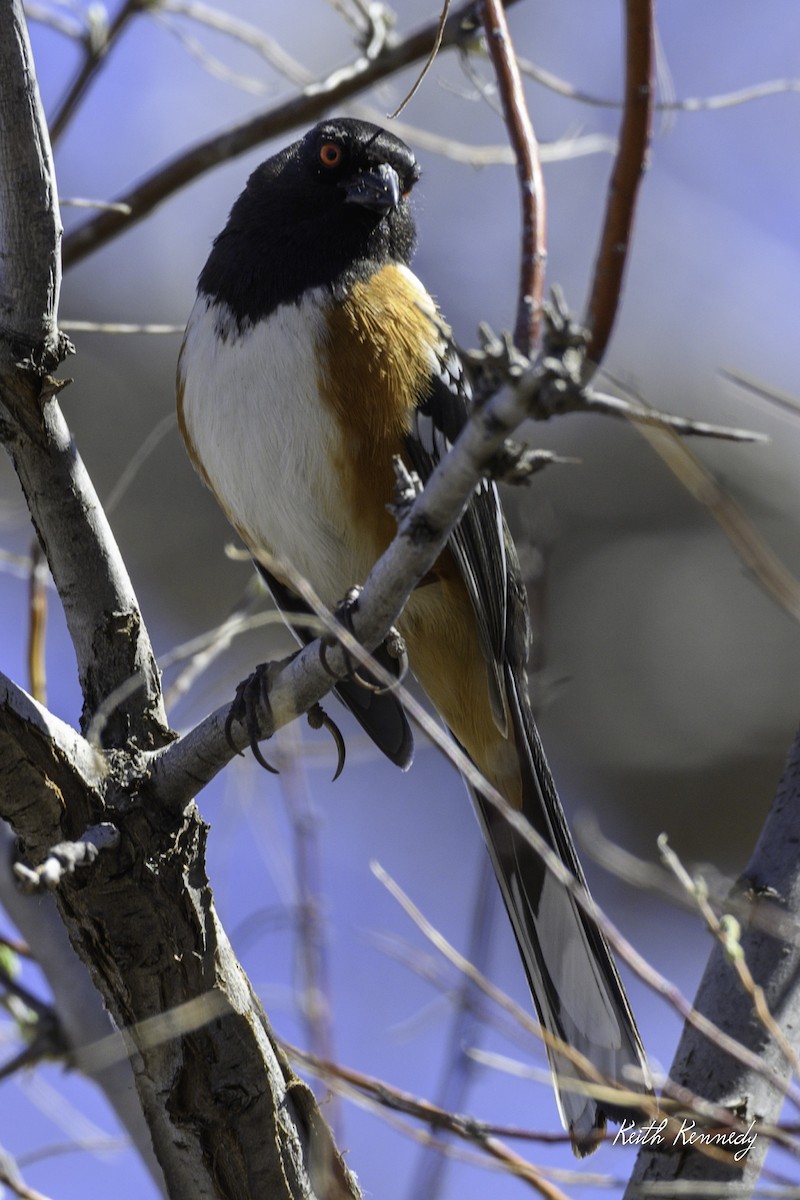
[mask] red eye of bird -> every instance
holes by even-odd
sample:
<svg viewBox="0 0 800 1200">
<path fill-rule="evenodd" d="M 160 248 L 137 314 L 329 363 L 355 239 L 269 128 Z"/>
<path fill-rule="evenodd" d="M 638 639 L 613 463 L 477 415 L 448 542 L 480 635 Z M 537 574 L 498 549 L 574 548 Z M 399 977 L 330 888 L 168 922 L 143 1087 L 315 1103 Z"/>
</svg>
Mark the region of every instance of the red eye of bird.
<svg viewBox="0 0 800 1200">
<path fill-rule="evenodd" d="M 319 158 L 322 165 L 329 168 L 335 167 L 341 162 L 342 156 L 342 149 L 337 143 L 331 142 L 327 142 L 322 144 L 319 151 Z"/>
</svg>

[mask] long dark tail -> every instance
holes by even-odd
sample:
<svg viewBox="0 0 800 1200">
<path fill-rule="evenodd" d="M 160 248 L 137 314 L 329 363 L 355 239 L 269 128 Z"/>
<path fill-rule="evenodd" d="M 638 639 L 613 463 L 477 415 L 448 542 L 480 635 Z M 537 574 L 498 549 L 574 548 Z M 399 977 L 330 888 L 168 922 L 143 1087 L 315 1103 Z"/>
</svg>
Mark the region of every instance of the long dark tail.
<svg viewBox="0 0 800 1200">
<path fill-rule="evenodd" d="M 531 847 L 488 801 L 470 789 L 520 950 L 541 1025 L 554 1037 L 587 1058 L 604 1079 L 645 1093 L 651 1091 L 643 1046 L 607 941 L 568 892 L 545 867 Z M 523 814 L 585 888 L 585 881 L 522 684 L 507 664 L 505 682 L 523 782 Z M 552 1047 L 547 1046 L 560 1113 L 579 1157 L 592 1152 L 609 1116 L 616 1119 L 632 1114 L 629 1106 L 599 1102 L 581 1090 L 579 1066 Z"/>
</svg>

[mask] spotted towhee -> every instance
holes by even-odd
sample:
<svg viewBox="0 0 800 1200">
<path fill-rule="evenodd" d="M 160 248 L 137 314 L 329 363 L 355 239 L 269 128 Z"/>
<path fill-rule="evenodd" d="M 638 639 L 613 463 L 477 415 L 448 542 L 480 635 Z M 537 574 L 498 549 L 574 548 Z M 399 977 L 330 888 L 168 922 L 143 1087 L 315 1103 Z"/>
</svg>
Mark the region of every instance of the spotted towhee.
<svg viewBox="0 0 800 1200">
<path fill-rule="evenodd" d="M 192 461 L 250 551 L 300 641 L 312 637 L 302 622 L 303 606 L 289 585 L 257 562 L 260 552 L 292 564 L 331 609 L 366 575 L 396 532 L 389 509 L 394 487 L 393 455 L 426 481 L 469 414 L 470 392 L 457 351 L 433 299 L 409 268 L 416 234 L 408 197 L 421 172 L 410 149 L 394 135 L 360 120 L 328 119 L 254 170 L 203 268 L 177 368 L 179 424 Z M 533 719 L 527 688 L 528 616 L 520 570 L 494 485 L 480 484 L 446 550 L 410 598 L 400 622 L 412 670 L 445 723 L 485 778 L 522 812 L 582 884 L 583 876 Z M 548 1033 L 584 1056 L 604 1080 L 647 1091 L 647 1069 L 638 1033 L 606 940 L 526 843 L 479 793 L 472 794 L 541 1020 Z M 352 677 L 336 688 L 384 754 L 403 768 L 411 763 L 412 737 L 398 698 L 365 690 Z M 561 1114 L 579 1154 L 592 1149 L 608 1115 L 618 1118 L 625 1106 L 591 1098 L 575 1079 L 580 1066 L 548 1045 Z"/>
</svg>

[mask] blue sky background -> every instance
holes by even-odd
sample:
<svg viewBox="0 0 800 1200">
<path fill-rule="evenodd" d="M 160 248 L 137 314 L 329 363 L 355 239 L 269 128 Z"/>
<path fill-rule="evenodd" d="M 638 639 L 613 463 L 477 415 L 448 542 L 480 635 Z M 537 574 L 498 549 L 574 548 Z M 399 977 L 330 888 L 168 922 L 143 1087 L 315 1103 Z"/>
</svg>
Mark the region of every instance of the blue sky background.
<svg viewBox="0 0 800 1200">
<path fill-rule="evenodd" d="M 527 561 L 535 564 L 530 542 L 547 543 L 546 586 L 537 588 L 542 733 L 569 813 L 594 813 L 606 834 L 651 861 L 662 829 L 682 854 L 733 874 L 742 868 L 770 802 L 796 722 L 800 642 L 796 626 L 761 590 L 707 514 L 689 498 L 635 431 L 620 423 L 573 416 L 530 431 L 536 442 L 582 461 L 548 471 L 508 501 Z M 606 365 L 654 406 L 769 433 L 769 446 L 692 445 L 791 570 L 800 571 L 798 419 L 736 388 L 719 373 L 730 368 L 800 396 L 797 342 L 800 170 L 793 148 L 800 98 L 790 93 L 719 111 L 660 117 L 639 210 L 623 310 Z M 345 776 L 331 786 L 333 755 L 323 736 L 302 732 L 307 786 L 315 812 L 335 1049 L 340 1061 L 423 1097 L 436 1097 L 452 1015 L 446 996 L 387 950 L 387 936 L 411 947 L 418 962 L 432 952 L 369 870 L 377 859 L 456 946 L 465 949 L 482 849 L 462 786 L 452 769 L 423 743 L 407 776 L 376 760 L 344 720 L 350 752 Z M 213 54 L 267 86 L 258 96 L 211 77 L 163 24 L 142 15 L 115 49 L 56 153 L 61 195 L 111 199 L 178 150 L 290 94 L 287 85 L 248 51 L 184 24 Z M 223 921 L 278 1030 L 291 1042 L 308 1043 L 298 1005 L 298 962 L 288 913 L 294 896 L 293 845 L 282 787 L 247 759 L 235 762 L 198 801 L 211 827 L 207 864 Z M 250 569 L 223 556 L 232 534 L 190 469 L 174 429 L 160 442 L 111 516 L 159 654 L 215 624 L 240 597 Z M 513 322 L 519 225 L 513 170 L 500 166 L 476 170 L 418 150 L 424 173 L 415 195 L 420 242 L 416 265 L 465 345 L 482 319 L 501 329 Z M 68 273 L 60 309 L 64 319 L 183 322 L 191 307 L 196 275 L 250 169 L 275 147 L 263 147 L 199 180 L 126 235 Z M 91 1085 L 53 1065 L 0 1086 L 0 1142 L 23 1163 L 27 1183 L 54 1197 L 150 1197 L 153 1189 L 130 1151 L 62 1153 L 31 1162 L 27 1157 L 95 1130 L 117 1138 L 114 1119 Z M 142 441 L 171 410 L 178 338 L 116 338 L 82 334 L 63 405 L 100 494 L 107 497 Z M 665 75 L 678 98 L 708 96 L 800 73 L 800 10 L 794 1 L 670 0 L 658 12 Z M 509 19 L 519 53 L 597 96 L 616 97 L 620 88 L 620 5 L 609 0 L 546 0 L 515 6 Z M 545 167 L 549 209 L 549 275 L 580 314 L 591 272 L 611 159 L 599 154 Z M 611 880 L 585 853 L 595 894 L 629 939 L 688 995 L 693 994 L 710 946 L 698 920 Z M 339 1110 L 341 1141 L 368 1197 L 410 1199 L 422 1149 L 378 1115 L 349 1103 Z M 437 63 L 402 121 L 467 143 L 503 143 L 502 124 L 450 54 Z M 315 72 L 325 73 L 352 57 L 348 31 L 333 9 L 319 0 L 290 4 L 242 2 L 230 9 L 264 28 Z M 466 1107 L 483 1119 L 550 1131 L 558 1126 L 549 1087 L 477 1067 Z M 185 729 L 227 698 L 252 665 L 289 644 L 262 630 L 237 643 L 170 713 L 176 728 Z M 528 99 L 540 139 L 617 130 L 617 112 L 575 103 L 531 84 Z M 48 633 L 49 706 L 75 724 L 81 709 L 72 653 L 55 598 Z M 25 581 L 0 572 L 0 661 L 5 672 L 24 684 Z M 577 1196 L 599 1196 L 597 1172 L 622 1181 L 630 1169 L 631 1153 L 605 1150 L 578 1169 L 565 1147 L 535 1147 L 536 1163 L 579 1173 L 563 1186 Z M 629 992 L 654 1062 L 669 1065 L 681 1029 L 675 1014 L 634 979 Z M 76 65 L 75 48 L 36 24 L 32 31 L 41 90 L 51 113 Z M 444 1179 L 444 1197 L 513 1197 L 521 1184 L 453 1160 Z M 512 937 L 499 912 L 487 970 L 497 983 L 528 1004 Z M 9 465 L 0 474 L 3 547 L 24 554 L 31 530 Z M 395 106 L 413 80 L 407 72 L 365 98 L 379 118 Z M 540 1066 L 540 1051 L 488 1029 L 480 1044 Z M 423 0 L 409 0 L 397 14 L 400 33 L 433 15 Z M 87 217 L 64 208 L 68 229 Z"/>
</svg>

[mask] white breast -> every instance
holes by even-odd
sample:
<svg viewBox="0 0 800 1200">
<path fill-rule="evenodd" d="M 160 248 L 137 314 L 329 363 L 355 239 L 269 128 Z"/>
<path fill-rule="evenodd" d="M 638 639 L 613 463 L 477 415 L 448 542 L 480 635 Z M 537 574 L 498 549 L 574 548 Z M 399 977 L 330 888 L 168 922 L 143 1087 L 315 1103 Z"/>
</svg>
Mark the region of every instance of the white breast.
<svg viewBox="0 0 800 1200">
<path fill-rule="evenodd" d="M 179 363 L 179 380 L 183 390 L 183 418 L 189 443 L 220 504 L 253 552 L 262 548 L 288 562 L 314 585 L 325 602 L 333 606 L 360 577 L 361 564 L 350 560 L 334 464 L 340 453 L 340 433 L 332 412 L 319 403 L 315 362 L 324 332 L 319 293 L 310 293 L 297 305 L 282 306 L 267 319 L 239 333 L 229 309 L 199 296 L 189 320 Z"/>
</svg>

